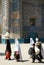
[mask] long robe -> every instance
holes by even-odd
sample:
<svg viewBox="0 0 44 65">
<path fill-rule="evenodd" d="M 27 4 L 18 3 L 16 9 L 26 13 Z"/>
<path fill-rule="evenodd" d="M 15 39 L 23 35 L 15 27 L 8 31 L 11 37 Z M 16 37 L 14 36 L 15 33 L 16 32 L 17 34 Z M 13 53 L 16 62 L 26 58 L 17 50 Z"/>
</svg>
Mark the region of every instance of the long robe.
<svg viewBox="0 0 44 65">
<path fill-rule="evenodd" d="M 31 58 L 33 46 L 34 42 L 33 38 L 30 38 L 30 44 L 29 48 L 28 53 L 30 56 Z"/>
<path fill-rule="evenodd" d="M 41 49 L 41 53 L 44 60 L 44 46 L 42 45 Z"/>
<path fill-rule="evenodd" d="M 9 39 L 6 39 L 6 43 L 7 43 L 6 47 L 6 51 L 10 52 L 11 54 L 11 47 Z"/>
<path fill-rule="evenodd" d="M 19 52 L 20 58 L 19 60 L 22 60 L 21 50 L 19 42 L 16 38 L 15 41 L 14 53 L 16 51 L 18 51 Z"/>
</svg>

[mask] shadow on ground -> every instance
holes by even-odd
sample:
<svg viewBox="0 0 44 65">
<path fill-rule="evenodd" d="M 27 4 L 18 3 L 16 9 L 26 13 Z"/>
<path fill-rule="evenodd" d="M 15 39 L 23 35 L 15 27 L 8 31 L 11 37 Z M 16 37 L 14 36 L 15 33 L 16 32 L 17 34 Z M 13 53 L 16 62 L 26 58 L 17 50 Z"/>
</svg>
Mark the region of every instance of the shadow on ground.
<svg viewBox="0 0 44 65">
<path fill-rule="evenodd" d="M 44 61 L 40 62 L 33 62 L 36 63 L 44 63 Z"/>
<path fill-rule="evenodd" d="M 19 61 L 22 62 L 26 62 L 30 60 L 21 60 L 23 61 Z"/>
<path fill-rule="evenodd" d="M 15 60 L 13 57 L 11 60 Z"/>
</svg>

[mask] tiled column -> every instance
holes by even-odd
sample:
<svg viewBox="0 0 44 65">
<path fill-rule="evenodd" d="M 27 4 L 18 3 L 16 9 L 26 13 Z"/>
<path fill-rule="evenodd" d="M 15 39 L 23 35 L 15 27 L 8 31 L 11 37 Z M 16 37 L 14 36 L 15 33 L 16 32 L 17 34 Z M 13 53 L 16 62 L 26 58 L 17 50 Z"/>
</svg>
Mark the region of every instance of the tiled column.
<svg viewBox="0 0 44 65">
<path fill-rule="evenodd" d="M 11 27 L 11 33 L 13 38 L 20 38 L 20 34 L 21 32 L 20 33 L 21 29 L 20 31 L 21 26 L 20 28 L 21 20 L 21 14 L 20 10 L 21 6 L 20 8 L 21 4 L 20 5 L 21 1 L 22 0 L 12 0 L 12 14 L 11 18 L 12 16 L 11 20 L 12 18 L 11 24 L 12 22 Z"/>
<path fill-rule="evenodd" d="M 8 31 L 10 31 L 10 27 L 9 29 L 10 25 L 9 27 L 10 23 L 9 25 L 10 21 L 10 15 L 11 17 L 10 12 L 10 0 L 2 0 L 2 23 L 3 21 L 2 28 L 2 39 L 4 36 L 3 35 Z"/>
</svg>

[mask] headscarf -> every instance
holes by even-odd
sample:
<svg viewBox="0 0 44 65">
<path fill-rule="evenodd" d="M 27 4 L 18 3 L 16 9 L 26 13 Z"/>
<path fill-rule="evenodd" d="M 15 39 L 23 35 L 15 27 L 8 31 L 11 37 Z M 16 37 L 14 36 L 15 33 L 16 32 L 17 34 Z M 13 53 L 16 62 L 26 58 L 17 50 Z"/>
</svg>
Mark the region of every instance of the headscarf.
<svg viewBox="0 0 44 65">
<path fill-rule="evenodd" d="M 33 38 L 30 38 L 30 44 L 34 44 L 34 42 Z"/>
<path fill-rule="evenodd" d="M 15 50 L 13 51 L 19 51 L 20 56 L 20 60 L 22 60 L 21 50 L 19 42 L 16 38 L 15 40 Z"/>
<path fill-rule="evenodd" d="M 30 38 L 30 47 L 33 47 L 34 42 L 33 38 Z"/>
<path fill-rule="evenodd" d="M 35 39 L 36 41 L 37 44 L 39 40 L 38 38 Z"/>
<path fill-rule="evenodd" d="M 10 35 L 8 31 L 7 31 L 4 36 L 5 36 L 6 39 L 9 39 L 10 37 Z"/>
</svg>

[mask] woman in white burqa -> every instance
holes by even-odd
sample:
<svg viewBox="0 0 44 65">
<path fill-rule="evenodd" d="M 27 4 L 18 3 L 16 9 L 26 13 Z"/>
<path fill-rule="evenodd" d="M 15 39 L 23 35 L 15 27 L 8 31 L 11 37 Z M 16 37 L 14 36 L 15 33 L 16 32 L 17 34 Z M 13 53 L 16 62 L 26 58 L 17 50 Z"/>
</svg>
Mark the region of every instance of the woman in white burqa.
<svg viewBox="0 0 44 65">
<path fill-rule="evenodd" d="M 30 43 L 28 52 L 30 56 L 31 59 L 32 54 L 32 50 L 34 42 L 33 38 L 30 38 Z"/>
<path fill-rule="evenodd" d="M 19 42 L 16 38 L 15 40 L 15 45 L 14 49 L 15 47 L 14 54 L 14 55 L 17 61 L 22 61 L 21 49 L 20 46 Z"/>
<path fill-rule="evenodd" d="M 34 42 L 33 38 L 30 38 L 30 47 L 32 47 L 34 43 Z"/>
</svg>

